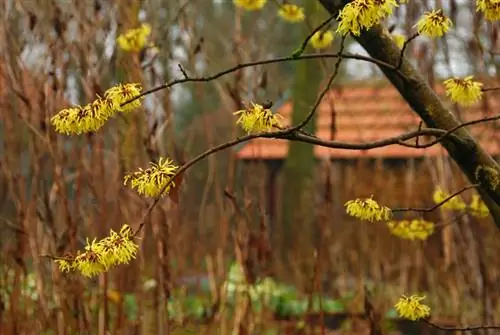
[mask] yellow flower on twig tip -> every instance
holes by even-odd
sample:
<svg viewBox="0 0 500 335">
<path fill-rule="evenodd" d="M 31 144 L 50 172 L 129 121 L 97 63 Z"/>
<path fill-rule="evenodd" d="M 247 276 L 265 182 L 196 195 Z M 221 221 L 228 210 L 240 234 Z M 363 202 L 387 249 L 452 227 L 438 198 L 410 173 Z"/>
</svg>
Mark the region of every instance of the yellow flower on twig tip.
<svg viewBox="0 0 500 335">
<path fill-rule="evenodd" d="M 431 308 L 421 303 L 421 301 L 425 299 L 425 296 L 420 296 L 414 295 L 407 297 L 403 295 L 395 305 L 395 308 L 398 313 L 400 317 L 414 321 L 427 318 L 430 316 Z"/>
<path fill-rule="evenodd" d="M 273 127 L 281 128 L 281 123 L 280 121 L 281 115 L 276 113 L 274 114 L 270 109 L 266 108 L 259 104 L 252 103 L 252 106 L 246 109 L 235 112 L 234 115 L 240 115 L 240 116 L 236 123 L 241 125 L 242 129 L 249 133 L 269 132 L 273 130 Z"/>
<path fill-rule="evenodd" d="M 447 17 L 446 17 L 441 9 L 437 10 L 434 10 L 430 12 L 426 12 L 419 20 L 416 25 L 419 34 L 433 38 L 443 36 L 453 25 L 452 21 Z"/>
<path fill-rule="evenodd" d="M 91 243 L 87 239 L 87 244 L 84 252 L 79 252 L 75 258 L 73 262 L 73 269 L 80 271 L 82 275 L 87 277 L 91 277 L 103 272 L 107 271 L 107 267 L 102 261 L 102 246 L 94 239 Z"/>
<path fill-rule="evenodd" d="M 64 109 L 59 112 L 51 118 L 51 122 L 57 132 L 68 135 L 75 135 L 92 132 L 96 131 L 101 128 L 112 113 L 102 99 L 98 99 L 93 102 L 85 106 L 75 106 Z"/>
<path fill-rule="evenodd" d="M 174 165 L 172 160 L 163 158 L 161 158 L 157 163 L 150 162 L 150 167 L 144 170 L 141 168 L 137 171 L 126 175 L 124 179 L 124 185 L 130 183 L 130 187 L 137 190 L 138 193 L 147 196 L 151 197 L 162 196 L 168 194 L 171 188 L 175 186 L 175 185 L 172 179 L 179 166 Z"/>
<path fill-rule="evenodd" d="M 57 259 L 54 261 L 62 272 L 79 271 L 83 276 L 91 277 L 106 271 L 112 266 L 119 264 L 129 263 L 135 257 L 138 250 L 138 246 L 133 240 L 133 234 L 131 229 L 128 225 L 124 225 L 118 234 L 112 230 L 109 236 L 99 241 L 95 239 L 91 242 L 87 241 L 84 252 L 78 251 L 76 256 Z"/>
<path fill-rule="evenodd" d="M 125 51 L 135 52 L 139 52 L 146 46 L 148 38 L 151 32 L 151 27 L 147 24 L 142 24 L 139 28 L 126 30 L 126 32 L 118 36 L 117 41 L 119 47 Z"/>
<path fill-rule="evenodd" d="M 290 4 L 286 3 L 281 5 L 279 10 L 278 12 L 279 16 L 283 18 L 286 21 L 293 23 L 302 22 L 305 18 L 304 10 L 303 8 L 293 4 Z"/>
<path fill-rule="evenodd" d="M 94 132 L 101 128 L 106 122 L 110 118 L 114 116 L 116 112 L 121 111 L 123 112 L 130 111 L 140 106 L 143 96 L 135 100 L 122 106 L 121 105 L 139 96 L 142 89 L 141 84 L 121 84 L 107 90 L 104 94 L 104 98 L 99 97 L 91 103 L 84 106 L 75 106 L 64 109 L 49 119 L 57 132 L 68 135 L 76 135 L 84 133 Z"/>
<path fill-rule="evenodd" d="M 338 33 L 345 35 L 350 32 L 354 35 L 359 36 L 362 29 L 368 29 L 377 24 L 387 16 L 392 14 L 394 7 L 398 6 L 397 0 L 355 0 L 345 5 L 338 15 L 339 24 L 337 30 Z"/>
<path fill-rule="evenodd" d="M 248 11 L 254 11 L 259 10 L 263 8 L 267 1 L 268 0 L 233 0 L 234 5 L 238 7 L 242 8 Z"/>
<path fill-rule="evenodd" d="M 391 209 L 385 206 L 379 205 L 376 201 L 371 198 L 363 199 L 350 200 L 345 203 L 346 211 L 349 215 L 357 218 L 371 222 L 384 220 L 388 220 L 392 217 L 392 213 Z"/>
<path fill-rule="evenodd" d="M 433 234 L 435 227 L 434 223 L 419 219 L 415 219 L 410 221 L 405 220 L 401 221 L 393 221 L 387 222 L 387 225 L 393 235 L 397 236 L 403 239 L 416 240 L 426 240 L 429 236 Z"/>
<path fill-rule="evenodd" d="M 124 225 L 118 233 L 111 230 L 109 236 L 101 240 L 100 243 L 102 246 L 102 262 L 108 267 L 115 264 L 125 264 L 130 262 L 135 256 L 138 250 L 138 245 L 132 240 L 133 236 L 132 229 L 128 225 Z"/>
<path fill-rule="evenodd" d="M 500 1 L 498 0 L 476 0 L 476 11 L 479 12 L 483 12 L 487 20 L 493 21 L 500 20 Z"/>
<path fill-rule="evenodd" d="M 462 105 L 469 105 L 473 104 L 481 99 L 482 95 L 481 86 L 482 88 L 482 83 L 472 80 L 474 76 L 469 76 L 462 79 L 460 78 L 452 78 L 444 81 L 444 85 L 446 89 L 446 94 L 450 97 L 452 101 Z"/>
<path fill-rule="evenodd" d="M 313 35 L 310 40 L 310 42 L 311 46 L 315 49 L 324 49 L 330 46 L 332 43 L 334 39 L 334 35 L 332 31 L 318 31 L 313 34 Z"/>
<path fill-rule="evenodd" d="M 104 97 L 107 103 L 113 110 L 121 112 L 127 112 L 132 111 L 141 106 L 141 103 L 144 99 L 144 97 L 137 98 L 141 93 L 142 89 L 142 85 L 138 83 L 128 83 L 126 84 L 120 84 L 109 89 L 104 93 Z M 133 102 L 128 102 L 135 98 L 136 98 Z M 126 104 L 122 106 L 125 102 Z"/>
<path fill-rule="evenodd" d="M 457 195 L 446 202 L 439 207 L 441 208 L 451 210 L 455 210 L 459 211 L 463 210 L 467 207 L 465 203 L 462 198 L 458 195 Z M 438 187 L 435 191 L 433 195 L 433 201 L 437 204 L 441 203 L 443 201 L 448 198 L 451 194 L 445 192 L 440 188 L 442 187 Z"/>
</svg>

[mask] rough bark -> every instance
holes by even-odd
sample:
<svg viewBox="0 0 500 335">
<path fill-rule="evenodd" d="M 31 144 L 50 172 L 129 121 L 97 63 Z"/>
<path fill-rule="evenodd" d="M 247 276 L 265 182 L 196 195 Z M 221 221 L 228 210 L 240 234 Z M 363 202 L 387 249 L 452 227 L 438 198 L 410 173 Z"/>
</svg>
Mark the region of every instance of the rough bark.
<svg viewBox="0 0 500 335">
<path fill-rule="evenodd" d="M 459 139 L 458 141 L 451 138 L 444 139 L 441 143 L 471 182 L 480 184 L 479 193 L 490 211 L 496 225 L 500 230 L 500 187 L 499 183 L 500 167 L 496 162 L 478 143 L 464 127 L 455 132 Z M 383 67 L 379 68 L 396 88 L 411 107 L 422 119 L 428 127 L 449 130 L 460 124 L 458 120 L 452 112 L 446 108 L 437 95 L 408 60 L 404 58 L 400 68 L 403 77 L 395 71 Z M 368 30 L 363 31 L 359 37 L 355 37 L 357 41 L 368 53 L 372 57 L 395 66 L 399 64 L 401 51 L 393 41 L 388 32 L 378 25 Z M 337 15 L 340 10 L 349 0 L 318 0 L 332 15 Z"/>
</svg>

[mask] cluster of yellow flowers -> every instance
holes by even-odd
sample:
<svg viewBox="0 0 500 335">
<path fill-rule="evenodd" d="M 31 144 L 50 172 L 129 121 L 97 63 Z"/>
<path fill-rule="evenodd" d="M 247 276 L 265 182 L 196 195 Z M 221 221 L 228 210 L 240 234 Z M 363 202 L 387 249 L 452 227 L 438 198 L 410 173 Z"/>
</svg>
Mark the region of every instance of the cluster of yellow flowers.
<svg viewBox="0 0 500 335">
<path fill-rule="evenodd" d="M 483 12 L 487 20 L 493 21 L 500 20 L 500 0 L 476 0 L 476 11 L 479 12 Z"/>
<path fill-rule="evenodd" d="M 445 87 L 447 96 L 454 102 L 465 106 L 473 104 L 480 100 L 482 96 L 482 83 L 473 80 L 473 76 L 469 76 L 462 79 L 457 77 L 448 79 L 443 83 Z"/>
<path fill-rule="evenodd" d="M 361 30 L 370 28 L 392 14 L 395 7 L 407 2 L 406 0 L 353 0 L 345 5 L 338 15 L 339 24 L 337 28 L 337 33 L 344 35 L 350 33 L 356 36 L 360 36 Z M 433 38 L 442 36 L 452 28 L 453 24 L 451 20 L 445 16 L 441 9 L 437 9 L 423 14 L 416 24 L 417 31 L 419 34 Z M 488 20 L 494 21 L 500 19 L 500 0 L 476 0 L 476 10 L 483 13 Z M 304 20 L 305 16 L 303 8 L 285 1 L 280 7 L 278 14 L 285 20 L 291 22 L 300 22 Z M 232 0 L 235 5 L 249 11 L 253 11 L 262 9 L 268 0 Z M 311 44 L 314 48 L 321 49 L 330 45 L 333 40 L 333 34 L 323 41 L 321 32 L 315 39 L 311 39 Z M 397 43 L 400 49 L 404 42 L 400 36 L 394 36 Z M 314 43 L 319 39 L 321 43 Z"/>
<path fill-rule="evenodd" d="M 385 206 L 379 205 L 376 201 L 371 198 L 361 199 L 350 200 L 345 203 L 346 211 L 349 215 L 357 218 L 371 222 L 384 220 L 388 220 L 392 217 L 392 213 L 391 209 Z"/>
<path fill-rule="evenodd" d="M 254 133 L 264 132 L 268 132 L 272 131 L 273 127 L 281 128 L 281 123 L 280 121 L 281 115 L 272 112 L 270 109 L 266 108 L 259 104 L 252 103 L 251 107 L 244 110 L 240 110 L 232 114 L 236 115 L 241 114 L 236 124 L 240 124 L 243 129 L 249 134 Z"/>
<path fill-rule="evenodd" d="M 139 52 L 145 48 L 150 34 L 151 33 L 151 29 L 150 25 L 146 24 L 142 24 L 139 28 L 131 29 L 128 30 L 124 33 L 118 36 L 117 41 L 120 48 L 125 51 L 134 52 Z"/>
<path fill-rule="evenodd" d="M 175 186 L 175 185 L 172 179 L 179 166 L 174 165 L 172 160 L 168 159 L 160 158 L 158 163 L 150 162 L 150 167 L 144 170 L 141 168 L 137 171 L 126 175 L 124 179 L 124 185 L 130 184 L 131 188 L 136 189 L 139 194 L 151 197 L 163 196 L 169 193 L 170 189 Z"/>
<path fill-rule="evenodd" d="M 135 258 L 138 250 L 138 246 L 133 240 L 133 235 L 132 230 L 128 225 L 124 225 L 118 233 L 111 230 L 110 235 L 99 241 L 95 239 L 91 242 L 87 241 L 84 252 L 79 251 L 75 257 L 67 257 L 55 260 L 62 272 L 78 271 L 85 276 L 90 277 L 106 271 L 111 267 L 118 264 L 124 264 L 128 263 Z"/>
<path fill-rule="evenodd" d="M 297 5 L 285 2 L 279 5 L 278 15 L 284 20 L 291 23 L 298 23 L 305 20 L 304 8 Z M 316 32 L 310 39 L 310 43 L 312 47 L 318 50 L 328 48 L 332 43 L 334 39 L 334 35 L 332 31 L 327 30 Z M 233 0 L 234 5 L 249 11 L 254 11 L 262 9 L 267 2 L 267 0 Z"/>
<path fill-rule="evenodd" d="M 360 35 L 362 29 L 368 29 L 377 24 L 386 17 L 392 14 L 394 7 L 398 6 L 397 0 L 355 0 L 348 3 L 339 13 L 338 18 L 340 22 L 337 29 L 337 32 L 343 35 L 350 33 L 356 36 Z"/>
<path fill-rule="evenodd" d="M 132 111 L 139 107 L 143 99 L 141 95 L 142 85 L 135 83 L 120 84 L 107 90 L 102 97 L 98 96 L 96 100 L 85 106 L 75 106 L 64 109 L 51 118 L 51 122 L 57 132 L 69 135 L 85 133 L 95 131 L 102 127 L 107 120 L 119 112 L 123 113 Z M 55 260 L 61 270 L 65 272 L 74 271 L 79 271 L 82 275 L 90 277 L 106 271 L 114 265 L 127 263 L 136 256 L 139 247 L 134 243 L 132 231 L 128 225 L 124 225 L 118 234 L 112 230 L 109 236 L 99 241 L 87 241 L 84 251 L 80 251 L 74 256 L 60 258 Z M 155 196 L 167 194 L 174 185 L 171 179 L 178 167 L 174 165 L 170 159 L 160 159 L 158 163 L 151 163 L 151 167 L 145 170 L 140 170 L 125 176 L 124 183 L 129 183 L 141 194 L 148 196 Z"/>
<path fill-rule="evenodd" d="M 278 15 L 286 21 L 293 23 L 302 22 L 305 18 L 304 10 L 302 7 L 286 2 L 279 5 Z M 233 2 L 236 6 L 248 11 L 255 11 L 259 10 L 263 8 L 267 2 L 267 0 L 233 0 Z"/>
<path fill-rule="evenodd" d="M 85 106 L 75 106 L 64 109 L 59 112 L 50 119 L 57 132 L 68 135 L 72 135 L 86 133 L 95 131 L 101 128 L 109 118 L 113 117 L 118 112 L 126 112 L 134 110 L 141 105 L 142 97 L 138 98 L 142 90 L 142 85 L 135 83 L 120 85 L 110 88 L 104 93 L 104 97 L 99 97 L 94 101 Z M 129 103 L 123 104 L 135 98 L 137 99 Z"/>
<path fill-rule="evenodd" d="M 415 219 L 410 221 L 406 220 L 400 221 L 393 221 L 387 222 L 387 225 L 392 234 L 399 237 L 403 239 L 416 240 L 426 240 L 429 236 L 433 234 L 435 227 L 434 223 L 430 222 L 420 219 Z"/>
<path fill-rule="evenodd" d="M 425 299 L 425 296 L 412 295 L 411 297 L 402 296 L 399 300 L 395 305 L 395 308 L 398 313 L 400 317 L 414 321 L 427 318 L 430 316 L 431 308 L 420 302 Z"/>
<path fill-rule="evenodd" d="M 485 218 L 489 215 L 489 211 L 487 207 L 484 202 L 480 199 L 479 195 L 476 194 L 472 196 L 471 204 L 467 205 L 461 197 L 457 195 L 446 202 L 441 206 L 441 208 L 449 210 L 461 211 L 468 210 L 471 215 L 481 218 Z M 450 196 L 451 194 L 444 192 L 439 186 L 435 191 L 433 195 L 433 200 L 436 204 L 440 203 Z"/>
</svg>

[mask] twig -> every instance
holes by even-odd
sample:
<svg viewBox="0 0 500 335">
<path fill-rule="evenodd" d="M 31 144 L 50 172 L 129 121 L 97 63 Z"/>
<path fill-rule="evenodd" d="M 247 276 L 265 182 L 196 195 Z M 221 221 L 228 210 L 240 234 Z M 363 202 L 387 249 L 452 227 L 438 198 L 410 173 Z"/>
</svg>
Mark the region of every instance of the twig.
<svg viewBox="0 0 500 335">
<path fill-rule="evenodd" d="M 443 139 L 459 129 L 465 127 L 481 123 L 485 123 L 491 121 L 499 120 L 500 118 L 500 114 L 495 116 L 482 118 L 466 122 L 456 126 L 444 132 L 441 136 L 430 142 L 426 144 L 419 145 L 419 144 L 414 145 L 407 143 L 399 143 L 400 145 L 413 148 L 427 148 L 432 146 L 442 141 Z"/>
<path fill-rule="evenodd" d="M 401 68 L 403 61 L 404 53 L 409 43 L 414 39 L 420 35 L 417 33 L 416 33 L 406 40 L 405 41 L 401 50 L 400 56 L 399 59 L 398 64 L 395 68 L 399 70 Z"/>
<path fill-rule="evenodd" d="M 476 326 L 456 327 L 445 327 L 434 323 L 429 320 L 424 319 L 423 321 L 429 325 L 435 328 L 440 330 L 451 331 L 467 331 L 493 329 L 500 329 L 500 326 L 492 325 Z"/>
<path fill-rule="evenodd" d="M 400 208 L 392 209 L 392 212 L 415 211 L 413 212 L 431 212 L 440 207 L 453 198 L 464 192 L 469 189 L 476 188 L 480 186 L 480 184 L 474 184 L 472 185 L 466 186 L 452 194 L 440 202 L 431 207 L 427 208 Z"/>
<path fill-rule="evenodd" d="M 316 100 L 316 102 L 312 109 L 309 113 L 304 120 L 297 125 L 292 127 L 292 131 L 296 130 L 300 130 L 302 128 L 311 120 L 324 97 L 330 89 L 334 79 L 335 79 L 339 72 L 341 62 L 343 58 L 339 57 L 335 65 L 334 72 L 333 72 L 324 88 Z M 341 44 L 339 53 L 341 56 L 344 49 L 345 36 L 343 36 Z"/>
<path fill-rule="evenodd" d="M 500 90 L 500 87 L 491 87 L 489 88 L 482 88 L 481 91 L 484 92 L 499 90 Z"/>
<path fill-rule="evenodd" d="M 293 52 L 292 57 L 296 58 L 302 55 L 309 41 L 314 35 L 317 32 L 321 30 L 321 29 L 329 24 L 331 20 L 335 18 L 335 15 L 331 15 L 328 19 L 324 21 L 310 33 L 302 43 L 300 47 L 295 51 Z"/>
<path fill-rule="evenodd" d="M 177 175 L 184 172 L 199 161 L 212 154 L 244 142 L 257 138 L 268 138 L 285 139 L 304 142 L 331 148 L 354 150 L 366 150 L 396 144 L 400 144 L 404 141 L 419 136 L 427 135 L 436 136 L 453 136 L 452 132 L 460 128 L 460 125 L 447 131 L 439 129 L 429 128 L 418 131 L 413 131 L 397 136 L 381 140 L 365 143 L 348 143 L 344 142 L 323 140 L 314 136 L 304 134 L 293 130 L 294 128 L 289 128 L 273 132 L 248 135 L 219 145 L 211 148 L 200 154 L 180 167 L 172 177 L 170 181 L 166 183 L 160 194 L 163 194 L 164 190 L 169 187 Z M 161 197 L 157 197 L 148 208 L 142 218 L 134 235 L 135 236 L 139 233 L 154 208 L 161 199 Z M 430 208 L 422 209 L 415 208 L 397 209 L 392 211 L 412 211 L 429 212 L 442 205 L 441 203 Z M 491 121 L 491 118 L 470 121 L 467 125 L 471 125 Z M 477 187 L 479 185 L 472 185 L 447 198 L 443 203 L 469 188 Z M 498 115 L 494 120 L 500 118 Z"/>
<path fill-rule="evenodd" d="M 403 77 L 406 76 L 392 65 L 383 61 L 378 60 L 371 57 L 355 54 L 348 53 L 344 54 L 338 53 L 326 53 L 322 54 L 307 54 L 296 57 L 291 56 L 261 60 L 238 64 L 232 67 L 212 75 L 200 77 L 189 77 L 181 79 L 176 79 L 170 82 L 153 88 L 144 92 L 125 102 L 120 106 L 123 106 L 143 97 L 161 90 L 166 89 L 179 84 L 191 82 L 207 82 L 212 81 L 226 75 L 248 67 L 253 67 L 259 65 L 264 65 L 294 61 L 320 59 L 340 58 L 360 60 L 368 62 L 396 71 Z"/>
</svg>

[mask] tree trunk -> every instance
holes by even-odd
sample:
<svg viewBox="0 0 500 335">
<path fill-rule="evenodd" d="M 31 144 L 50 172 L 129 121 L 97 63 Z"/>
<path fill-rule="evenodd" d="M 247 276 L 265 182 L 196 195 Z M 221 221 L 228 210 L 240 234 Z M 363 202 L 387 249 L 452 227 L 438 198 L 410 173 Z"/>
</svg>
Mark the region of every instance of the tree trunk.
<svg viewBox="0 0 500 335">
<path fill-rule="evenodd" d="M 283 251 L 287 250 L 288 246 L 295 245 L 292 232 L 300 227 L 301 238 L 311 238 L 313 216 L 311 210 L 315 207 L 310 205 L 314 199 L 313 174 L 315 165 L 314 146 L 307 143 L 291 141 L 289 145 L 289 150 L 283 172 L 282 220 L 283 234 Z M 293 108 L 291 120 L 294 125 L 299 123 L 307 117 L 318 96 L 320 77 L 320 64 L 316 62 L 300 62 L 296 64 L 293 91 Z M 320 23 L 320 12 L 322 8 L 317 2 L 307 1 L 305 7 L 308 23 L 315 27 Z M 314 134 L 316 129 L 315 118 L 312 118 L 304 128 L 306 132 Z M 304 25 L 303 38 L 311 31 Z"/>
<path fill-rule="evenodd" d="M 471 182 L 480 184 L 478 190 L 483 200 L 488 207 L 497 227 L 500 228 L 500 167 L 495 161 L 478 143 L 464 127 L 454 132 L 458 140 L 448 137 L 444 139 L 441 143 Z M 404 58 L 400 69 L 403 76 L 391 69 L 379 66 L 380 69 L 412 108 L 429 127 L 447 130 L 454 128 L 460 124 L 454 114 L 444 106 L 441 100 L 406 58 Z M 379 24 L 368 30 L 363 30 L 356 39 L 372 58 L 397 66 L 399 62 L 401 51 L 389 35 Z M 350 1 L 346 0 L 318 0 L 332 15 L 337 16 L 340 9 Z"/>
</svg>

